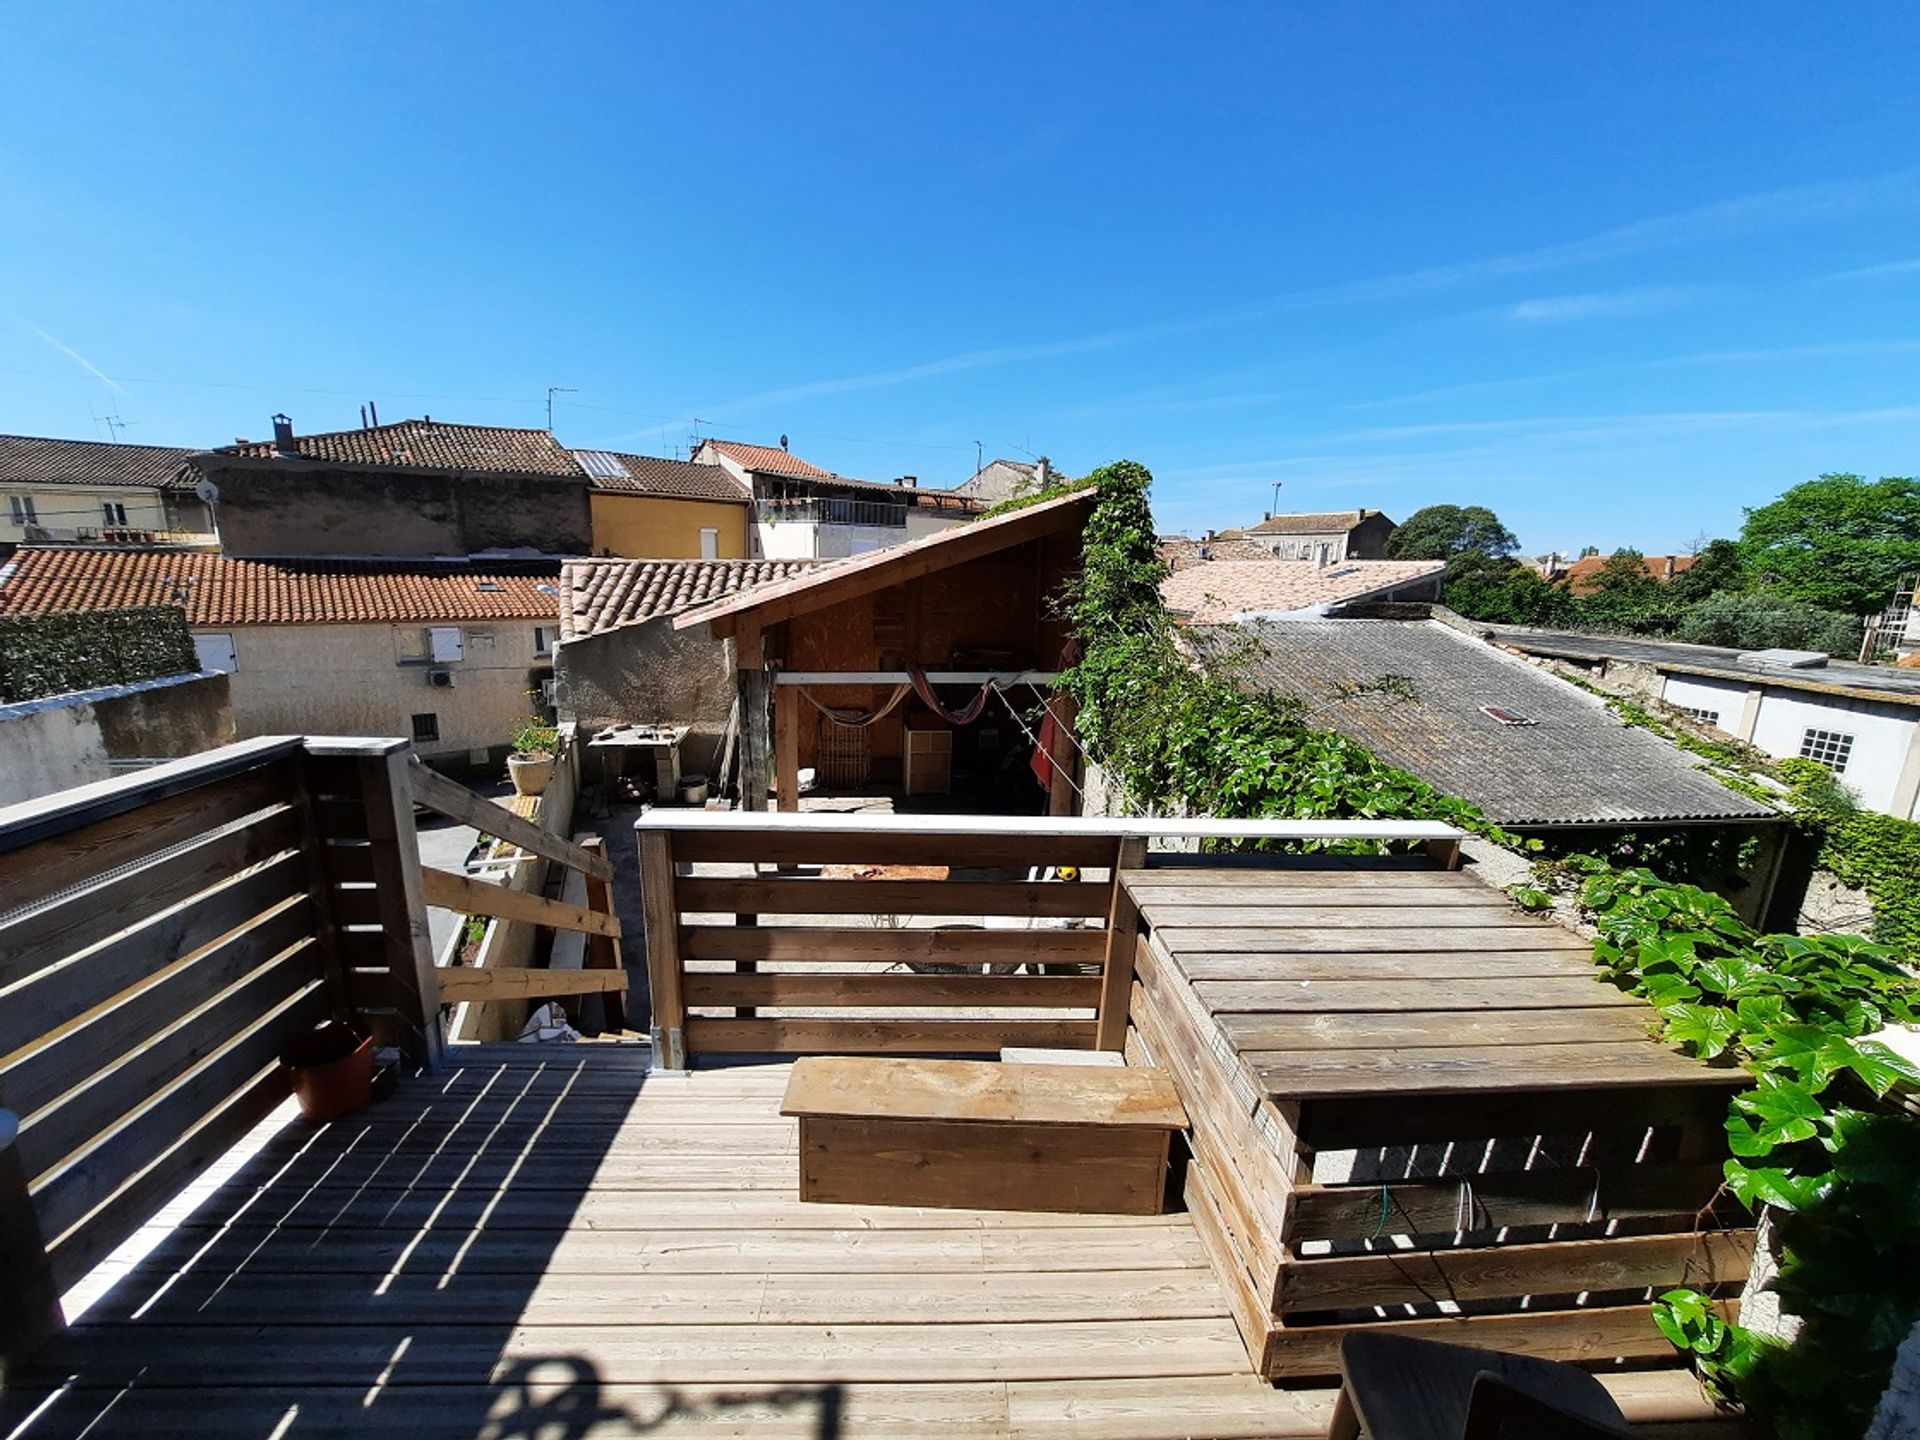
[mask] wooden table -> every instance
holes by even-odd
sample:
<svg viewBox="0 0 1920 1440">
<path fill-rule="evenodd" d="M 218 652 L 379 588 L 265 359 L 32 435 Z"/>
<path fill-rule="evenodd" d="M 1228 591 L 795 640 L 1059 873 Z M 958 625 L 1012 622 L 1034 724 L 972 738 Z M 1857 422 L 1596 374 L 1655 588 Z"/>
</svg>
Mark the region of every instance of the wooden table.
<svg viewBox="0 0 1920 1440">
<path fill-rule="evenodd" d="M 1130 874 L 1124 882 L 1142 917 L 1136 1023 L 1152 1059 L 1171 1067 L 1191 1111 L 1203 1091 L 1246 1112 L 1248 1123 L 1195 1118 L 1199 1203 L 1250 1287 L 1247 1308 L 1274 1323 L 1262 1347 L 1275 1362 L 1293 1328 L 1369 1307 L 1413 1306 L 1412 1315 L 1440 1316 L 1435 1302 L 1528 1297 L 1533 1351 L 1557 1356 L 1549 1311 L 1562 1304 L 1586 1329 L 1577 1344 L 1589 1356 L 1632 1336 L 1648 1356 L 1661 1353 L 1643 1304 L 1622 1307 L 1596 1334 L 1576 1294 L 1632 1292 L 1701 1275 L 1722 1289 L 1744 1277 L 1751 1231 L 1695 1234 L 1719 1187 L 1727 1101 L 1750 1077 L 1684 1056 L 1655 1038 L 1656 1013 L 1604 979 L 1584 938 L 1519 908 L 1469 874 L 1337 862 L 1325 868 L 1167 867 Z M 1299 1351 L 1324 1368 L 1334 1353 L 1324 1343 Z M 1497 1315 L 1460 1324 L 1499 1331 Z"/>
</svg>

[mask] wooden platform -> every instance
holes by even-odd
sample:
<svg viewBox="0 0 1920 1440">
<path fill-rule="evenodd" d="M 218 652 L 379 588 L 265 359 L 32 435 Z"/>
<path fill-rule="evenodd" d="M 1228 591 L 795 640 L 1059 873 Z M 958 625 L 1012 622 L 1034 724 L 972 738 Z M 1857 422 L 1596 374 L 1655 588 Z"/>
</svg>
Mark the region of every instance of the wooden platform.
<svg viewBox="0 0 1920 1440">
<path fill-rule="evenodd" d="M 1684 1282 L 1729 1294 L 1745 1277 L 1753 1239 L 1742 1212 L 1715 1215 L 1727 1100 L 1748 1077 L 1682 1056 L 1652 1038 L 1653 1011 L 1600 978 L 1586 940 L 1518 908 L 1468 874 L 1354 863 L 1338 869 L 1175 866 L 1129 873 L 1124 882 L 1142 917 L 1131 1012 L 1137 1058 L 1171 1068 L 1195 1127 L 1188 1204 L 1225 1280 L 1255 1364 L 1276 1378 L 1329 1374 L 1345 1329 L 1370 1324 L 1567 1359 L 1672 1362 L 1671 1349 L 1650 1323 L 1646 1293 Z"/>
<path fill-rule="evenodd" d="M 290 1125 L 40 1361 L 27 1388 L 0 1395 L 0 1432 L 35 1437 L 143 1435 L 472 1437 L 484 1434 L 842 1436 L 1317 1436 L 1325 1433 L 1332 1392 L 1279 1393 L 1253 1376 L 1221 1287 L 1186 1215 L 1128 1219 L 800 1204 L 795 1194 L 794 1125 L 777 1114 L 787 1065 L 649 1076 L 641 1052 L 595 1047 L 459 1047 L 449 1071 L 416 1079 L 363 1115 L 321 1131 Z M 1611 1383 L 1636 1420 L 1704 1420 L 1708 1410 L 1681 1376 L 1626 1377 Z"/>
</svg>

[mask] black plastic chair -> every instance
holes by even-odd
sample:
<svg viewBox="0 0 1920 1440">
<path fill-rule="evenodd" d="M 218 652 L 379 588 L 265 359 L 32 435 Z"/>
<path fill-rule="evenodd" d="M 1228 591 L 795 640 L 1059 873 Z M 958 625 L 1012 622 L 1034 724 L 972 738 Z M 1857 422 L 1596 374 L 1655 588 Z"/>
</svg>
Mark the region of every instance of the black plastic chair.
<svg viewBox="0 0 1920 1440">
<path fill-rule="evenodd" d="M 1363 1433 L 1371 1440 L 1621 1440 L 1632 1435 L 1624 1416 L 1597 1378 L 1571 1364 L 1428 1340 L 1363 1331 L 1346 1335 L 1341 1348 L 1342 1384 L 1328 1440 L 1353 1440 Z"/>
</svg>

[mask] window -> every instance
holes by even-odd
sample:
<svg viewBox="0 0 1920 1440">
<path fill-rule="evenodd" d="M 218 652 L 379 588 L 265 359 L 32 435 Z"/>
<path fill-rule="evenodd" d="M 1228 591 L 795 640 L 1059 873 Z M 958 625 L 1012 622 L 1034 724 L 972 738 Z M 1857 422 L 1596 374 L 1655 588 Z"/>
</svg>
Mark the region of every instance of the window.
<svg viewBox="0 0 1920 1440">
<path fill-rule="evenodd" d="M 534 631 L 534 640 L 536 656 L 551 656 L 558 633 L 556 627 L 536 627 Z"/>
<path fill-rule="evenodd" d="M 12 522 L 17 526 L 34 525 L 38 523 L 34 499 L 30 496 L 9 496 L 9 505 Z"/>
<path fill-rule="evenodd" d="M 237 672 L 237 655 L 233 638 L 230 633 L 200 633 L 192 637 L 199 665 L 202 670 L 230 673 Z"/>
<path fill-rule="evenodd" d="M 700 558 L 709 560 L 718 558 L 718 528 L 701 528 L 700 533 Z"/>
<path fill-rule="evenodd" d="M 126 509 L 124 503 L 116 502 L 102 502 L 103 522 L 106 526 L 115 527 L 124 527 L 128 524 Z"/>
<path fill-rule="evenodd" d="M 456 662 L 462 659 L 464 651 L 462 633 L 459 627 L 431 627 L 428 632 L 430 658 L 435 664 Z"/>
<path fill-rule="evenodd" d="M 437 713 L 417 713 L 412 715 L 412 738 L 415 743 L 437 743 L 439 738 Z"/>
<path fill-rule="evenodd" d="M 1809 727 L 1804 733 L 1799 752 L 1800 756 L 1825 765 L 1836 773 L 1843 773 L 1846 769 L 1854 739 L 1853 735 Z"/>
<path fill-rule="evenodd" d="M 1719 711 L 1703 708 L 1683 705 L 1674 707 L 1681 713 L 1695 720 L 1718 728 L 1721 723 L 1721 716 Z"/>
</svg>

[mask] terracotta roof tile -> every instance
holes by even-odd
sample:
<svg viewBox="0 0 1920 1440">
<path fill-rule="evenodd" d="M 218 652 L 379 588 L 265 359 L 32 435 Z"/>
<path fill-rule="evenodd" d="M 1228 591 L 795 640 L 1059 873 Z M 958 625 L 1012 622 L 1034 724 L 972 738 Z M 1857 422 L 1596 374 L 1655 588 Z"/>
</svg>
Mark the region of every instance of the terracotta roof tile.
<svg viewBox="0 0 1920 1440">
<path fill-rule="evenodd" d="M 568 561 L 562 570 L 562 639 L 573 639 L 675 613 L 763 584 L 808 574 L 821 567 L 813 560 L 676 560 L 598 559 Z"/>
<path fill-rule="evenodd" d="M 1161 541 L 1157 548 L 1158 557 L 1175 573 L 1209 562 L 1251 562 L 1280 563 L 1269 549 L 1248 540 L 1218 538 L 1211 541 L 1179 538 Z"/>
<path fill-rule="evenodd" d="M 1190 612 L 1194 624 L 1221 623 L 1248 612 L 1289 612 L 1362 599 L 1443 573 L 1443 561 L 1348 561 L 1323 567 L 1306 560 L 1268 560 L 1258 561 L 1219 561 L 1183 569 L 1161 582 L 1162 600 L 1170 610 Z"/>
<path fill-rule="evenodd" d="M 718 439 L 709 439 L 705 443 L 750 470 L 771 474 L 824 479 L 833 478 L 832 472 L 820 468 L 780 448 Z"/>
<path fill-rule="evenodd" d="M 0 614 L 82 611 L 155 604 L 182 604 L 191 625 L 198 626 L 554 619 L 559 614 L 558 562 L 393 560 L 264 560 L 159 548 L 22 547 L 0 577 Z"/>
<path fill-rule="evenodd" d="M 369 428 L 296 435 L 293 444 L 300 458 L 344 464 L 498 472 L 583 478 L 582 469 L 571 453 L 546 430 L 455 424 L 411 419 Z M 272 441 L 254 441 L 223 448 L 216 453 L 254 458 L 273 458 L 276 452 Z"/>
<path fill-rule="evenodd" d="M 746 503 L 750 498 L 744 486 L 722 467 L 679 460 L 599 450 L 577 450 L 572 453 L 597 490 L 664 497 Z"/>
<path fill-rule="evenodd" d="M 63 485 L 88 486 L 101 485 L 191 489 L 197 478 L 187 464 L 196 451 L 181 448 L 5 435 L 0 435 L 0 484 Z"/>
</svg>

